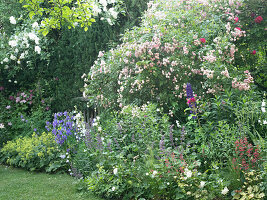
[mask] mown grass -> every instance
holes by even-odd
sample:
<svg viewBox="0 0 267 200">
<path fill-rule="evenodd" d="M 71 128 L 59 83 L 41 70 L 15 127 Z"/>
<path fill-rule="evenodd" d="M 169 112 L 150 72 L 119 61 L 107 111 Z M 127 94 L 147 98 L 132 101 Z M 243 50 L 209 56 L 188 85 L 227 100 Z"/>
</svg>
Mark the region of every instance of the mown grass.
<svg viewBox="0 0 267 200">
<path fill-rule="evenodd" d="M 100 200 L 102 199 L 92 196 L 88 195 L 82 195 L 75 190 L 75 184 L 74 186 L 75 179 L 65 174 L 50 174 L 31 172 L 26 171 L 21 169 L 17 169 L 0 165 L 0 199 L 3 200 L 86 200 Z"/>
</svg>

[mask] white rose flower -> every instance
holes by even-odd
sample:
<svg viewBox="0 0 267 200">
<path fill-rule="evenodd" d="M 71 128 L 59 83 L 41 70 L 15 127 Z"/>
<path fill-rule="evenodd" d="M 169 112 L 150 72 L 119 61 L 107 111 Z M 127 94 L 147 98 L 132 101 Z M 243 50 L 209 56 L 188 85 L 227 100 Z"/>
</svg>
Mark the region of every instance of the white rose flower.
<svg viewBox="0 0 267 200">
<path fill-rule="evenodd" d="M 38 22 L 34 22 L 32 25 L 32 28 L 38 28 L 39 27 Z"/>
<path fill-rule="evenodd" d="M 15 17 L 11 16 L 9 19 L 11 24 L 16 24 L 16 20 Z"/>
<path fill-rule="evenodd" d="M 25 53 L 23 53 L 20 55 L 20 59 L 24 59 L 25 57 Z"/>
<path fill-rule="evenodd" d="M 39 55 L 41 52 L 41 48 L 39 46 L 35 46 L 35 53 L 36 51 Z"/>
<path fill-rule="evenodd" d="M 114 174 L 116 175 L 118 172 L 118 168 L 115 168 L 113 171 Z"/>
<path fill-rule="evenodd" d="M 12 60 L 16 60 L 16 58 L 12 53 L 10 56 L 11 61 Z"/>
<path fill-rule="evenodd" d="M 201 181 L 200 184 L 200 186 L 198 187 L 203 188 L 204 187 L 206 182 L 205 181 Z"/>
<path fill-rule="evenodd" d="M 118 13 L 118 11 L 117 13 L 113 7 L 109 9 L 109 11 L 111 15 L 114 19 L 117 19 Z"/>
<path fill-rule="evenodd" d="M 8 62 L 10 60 L 6 57 L 3 61 L 4 62 Z"/>
<path fill-rule="evenodd" d="M 5 128 L 4 124 L 2 123 L 0 123 L 0 127 L 1 129 Z"/>
<path fill-rule="evenodd" d="M 27 34 L 29 35 L 28 36 L 30 40 L 34 40 L 38 37 L 34 34 L 36 33 L 31 32 Z"/>
<path fill-rule="evenodd" d="M 105 8 L 107 5 L 107 1 L 105 0 L 99 0 L 99 3 L 103 5 Z"/>
<path fill-rule="evenodd" d="M 264 99 L 261 106 L 261 109 L 264 114 L 266 111 L 265 106 L 266 104 Z"/>
<path fill-rule="evenodd" d="M 15 40 L 11 40 L 10 42 L 9 40 L 9 44 L 12 48 L 13 47 L 17 46 L 17 41 Z"/>
</svg>

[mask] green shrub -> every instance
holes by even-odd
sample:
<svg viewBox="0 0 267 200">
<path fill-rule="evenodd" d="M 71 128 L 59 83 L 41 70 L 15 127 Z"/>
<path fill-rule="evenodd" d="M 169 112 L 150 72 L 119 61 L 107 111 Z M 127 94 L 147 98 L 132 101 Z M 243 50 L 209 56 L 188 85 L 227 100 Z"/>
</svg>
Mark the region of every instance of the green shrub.
<svg viewBox="0 0 267 200">
<path fill-rule="evenodd" d="M 25 137 L 19 138 L 13 141 L 9 141 L 5 144 L 1 150 L 1 162 L 12 166 L 24 168 L 28 170 L 35 171 L 40 171 L 44 170 L 47 172 L 53 172 L 65 168 L 65 164 L 61 161 L 59 149 L 55 141 L 55 139 L 51 132 L 47 133 L 43 132 L 40 136 L 35 133 L 30 137 Z"/>
</svg>

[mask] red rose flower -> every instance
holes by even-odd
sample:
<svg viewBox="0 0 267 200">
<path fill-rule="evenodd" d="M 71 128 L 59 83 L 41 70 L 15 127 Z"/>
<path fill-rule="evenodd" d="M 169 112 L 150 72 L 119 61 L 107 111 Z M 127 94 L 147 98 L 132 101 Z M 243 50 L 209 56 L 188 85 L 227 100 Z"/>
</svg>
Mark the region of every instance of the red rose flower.
<svg viewBox="0 0 267 200">
<path fill-rule="evenodd" d="M 237 23 L 239 19 L 240 18 L 236 17 L 234 19 L 235 23 Z"/>
<path fill-rule="evenodd" d="M 241 28 L 237 27 L 234 28 L 237 29 L 240 31 L 241 31 Z"/>
<path fill-rule="evenodd" d="M 261 16 L 257 16 L 259 17 L 255 18 L 255 22 L 257 23 L 261 23 L 262 20 L 263 22 L 263 18 Z"/>
<path fill-rule="evenodd" d="M 256 50 L 253 50 L 251 54 L 254 55 L 256 54 Z"/>
<path fill-rule="evenodd" d="M 206 41 L 206 39 L 204 38 L 200 38 L 200 41 L 203 43 L 207 42 Z"/>
</svg>

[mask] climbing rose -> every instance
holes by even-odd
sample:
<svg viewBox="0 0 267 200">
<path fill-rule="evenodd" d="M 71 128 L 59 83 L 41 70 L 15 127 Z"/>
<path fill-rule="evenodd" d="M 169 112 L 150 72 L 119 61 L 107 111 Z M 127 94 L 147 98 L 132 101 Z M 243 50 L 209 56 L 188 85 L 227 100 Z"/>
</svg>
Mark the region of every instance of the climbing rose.
<svg viewBox="0 0 267 200">
<path fill-rule="evenodd" d="M 259 15 L 256 19 L 255 17 L 255 22 L 258 23 L 262 23 L 260 22 L 264 19 L 260 16 Z"/>
<path fill-rule="evenodd" d="M 255 55 L 256 54 L 256 50 L 253 50 L 251 54 Z"/>
<path fill-rule="evenodd" d="M 237 27 L 234 29 L 239 29 L 237 30 L 241 31 L 241 28 Z"/>
<path fill-rule="evenodd" d="M 240 18 L 236 17 L 234 19 L 235 23 L 237 23 L 239 19 Z"/>
<path fill-rule="evenodd" d="M 206 39 L 204 38 L 200 38 L 200 41 L 203 43 L 207 42 L 206 41 Z"/>
</svg>

